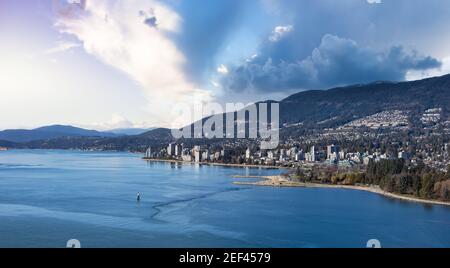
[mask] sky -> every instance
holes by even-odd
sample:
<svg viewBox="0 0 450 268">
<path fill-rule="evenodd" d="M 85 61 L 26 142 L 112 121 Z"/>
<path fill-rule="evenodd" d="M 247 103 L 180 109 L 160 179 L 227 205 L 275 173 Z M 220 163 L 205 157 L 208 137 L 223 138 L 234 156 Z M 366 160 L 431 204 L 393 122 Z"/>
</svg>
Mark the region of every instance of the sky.
<svg viewBox="0 0 450 268">
<path fill-rule="evenodd" d="M 13 0 L 0 0 L 0 129 L 29 128 L 55 124 L 71 125 L 100 130 L 137 127 L 176 127 L 190 122 L 174 119 L 174 107 L 214 102 L 220 103 L 235 102 L 249 103 L 271 99 L 278 100 L 300 91 L 379 81 L 398 81 L 413 80 L 450 73 L 450 2 L 445 0 L 245 0 Z"/>
</svg>

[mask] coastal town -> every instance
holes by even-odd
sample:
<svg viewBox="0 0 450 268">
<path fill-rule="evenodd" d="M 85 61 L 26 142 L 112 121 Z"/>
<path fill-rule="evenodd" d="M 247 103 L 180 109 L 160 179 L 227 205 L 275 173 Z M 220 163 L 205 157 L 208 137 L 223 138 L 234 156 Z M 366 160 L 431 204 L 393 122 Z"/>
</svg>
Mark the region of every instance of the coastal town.
<svg viewBox="0 0 450 268">
<path fill-rule="evenodd" d="M 303 127 L 302 124 L 284 124 L 280 129 L 282 136 L 279 146 L 273 150 L 260 150 L 259 139 L 222 139 L 214 140 L 204 139 L 195 145 L 196 140 L 173 141 L 144 149 L 146 159 L 161 159 L 200 163 L 218 163 L 248 165 L 286 167 L 295 168 L 310 165 L 336 166 L 345 169 L 364 168 L 372 161 L 403 159 L 408 166 L 414 167 L 423 164 L 437 171 L 446 172 L 450 164 L 450 121 L 442 117 L 443 109 L 439 107 L 425 110 L 419 114 L 409 110 L 389 110 L 354 120 L 346 124 L 333 126 L 317 130 L 313 129 L 308 133 L 301 135 L 294 132 Z M 320 126 L 327 122 L 318 122 L 315 127 Z"/>
<path fill-rule="evenodd" d="M 448 143 L 444 144 L 435 157 L 440 157 L 439 161 L 435 160 L 433 154 L 429 154 L 425 151 L 419 151 L 414 154 L 409 151 L 401 149 L 394 153 L 392 153 L 378 149 L 372 151 L 358 152 L 351 151 L 338 145 L 332 144 L 323 147 L 314 145 L 305 150 L 298 146 L 289 147 L 285 144 L 274 150 L 262 150 L 256 147 L 238 148 L 223 147 L 221 148 L 211 148 L 207 146 L 196 145 L 192 147 L 187 147 L 183 144 L 171 143 L 164 148 L 157 150 L 150 147 L 146 150 L 144 159 L 152 159 L 169 160 L 198 163 L 214 163 L 233 164 L 257 166 L 284 167 L 296 168 L 308 165 L 336 166 L 345 169 L 360 168 L 369 165 L 370 161 L 378 162 L 383 159 L 386 160 L 401 159 L 411 165 L 416 165 L 420 162 L 424 162 L 428 164 L 432 167 L 439 168 L 445 172 L 450 164 L 450 147 Z"/>
<path fill-rule="evenodd" d="M 421 113 L 405 110 L 390 110 L 354 120 L 344 125 L 331 126 L 318 131 L 305 131 L 300 135 L 297 131 L 301 124 L 283 125 L 281 129 L 281 139 L 278 148 L 271 150 L 262 150 L 259 145 L 260 139 L 225 139 L 211 140 L 205 139 L 177 140 L 161 145 L 146 147 L 144 158 L 149 161 L 161 161 L 270 168 L 285 168 L 284 176 L 271 178 L 255 183 L 262 186 L 287 186 L 318 185 L 329 187 L 353 187 L 415 200 L 446 202 L 450 201 L 450 170 L 449 121 L 441 116 L 442 108 L 432 108 Z"/>
<path fill-rule="evenodd" d="M 283 0 L 198 0 L 40 0 L 30 1 L 0 0 L 0 97 L 0 250 L 16 264 L 25 260 L 61 263 L 57 251 L 67 263 L 78 265 L 93 263 L 82 259 L 85 254 L 102 262 L 153 265 L 159 262 L 172 266 L 282 266 L 284 262 L 304 266 L 307 262 L 384 266 L 395 256 L 404 266 L 447 259 L 450 252 L 450 233 L 450 0 Z M 11 249 L 28 249 L 16 258 Z M 427 249 L 423 257 L 420 248 Z"/>
</svg>

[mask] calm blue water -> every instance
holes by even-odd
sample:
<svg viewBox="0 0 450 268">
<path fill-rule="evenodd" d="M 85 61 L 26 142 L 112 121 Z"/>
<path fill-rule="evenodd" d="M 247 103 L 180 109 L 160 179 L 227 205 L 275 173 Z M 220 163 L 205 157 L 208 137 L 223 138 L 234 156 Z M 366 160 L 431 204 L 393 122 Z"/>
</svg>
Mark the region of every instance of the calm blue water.
<svg viewBox="0 0 450 268">
<path fill-rule="evenodd" d="M 126 153 L 93 153 L 62 151 L 42 151 L 14 150 L 0 153 L 0 247 L 64 247 L 68 239 L 75 238 L 81 241 L 82 247 L 364 247 L 368 240 L 374 238 L 379 239 L 384 247 L 450 247 L 450 207 L 425 205 L 389 199 L 375 194 L 351 190 L 329 189 L 271 188 L 232 185 L 234 175 L 256 175 L 275 174 L 281 172 L 276 170 L 250 169 L 157 163 L 147 163 L 137 155 Z M 142 201 L 137 204 L 135 194 L 141 191 Z"/>
</svg>

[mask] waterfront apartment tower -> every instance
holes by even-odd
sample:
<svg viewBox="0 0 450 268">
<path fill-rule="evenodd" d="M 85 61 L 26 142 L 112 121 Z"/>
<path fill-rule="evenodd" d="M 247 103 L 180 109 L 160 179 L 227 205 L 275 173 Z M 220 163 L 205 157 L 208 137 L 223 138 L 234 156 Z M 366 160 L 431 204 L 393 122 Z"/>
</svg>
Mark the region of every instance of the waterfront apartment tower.
<svg viewBox="0 0 450 268">
<path fill-rule="evenodd" d="M 175 146 L 174 155 L 177 156 L 181 156 L 182 154 L 183 149 L 183 145 L 176 144 Z"/>
<path fill-rule="evenodd" d="M 167 148 L 167 154 L 170 156 L 174 156 L 175 154 L 175 149 L 176 145 L 174 143 L 170 143 Z"/>
<path fill-rule="evenodd" d="M 250 159 L 251 157 L 251 152 L 250 148 L 247 148 L 246 153 L 246 159 Z"/>
<path fill-rule="evenodd" d="M 327 147 L 327 159 L 331 161 L 339 161 L 340 155 L 340 150 L 339 146 L 335 145 L 330 145 L 328 146 Z"/>
<path fill-rule="evenodd" d="M 202 155 L 201 151 L 197 150 L 194 150 L 193 153 L 194 159 L 196 163 L 198 163 L 202 161 Z"/>
<path fill-rule="evenodd" d="M 310 161 L 312 162 L 316 162 L 317 160 L 316 158 L 317 154 L 315 146 L 312 146 L 310 150 Z"/>
<path fill-rule="evenodd" d="M 152 157 L 152 153 L 151 148 L 150 146 L 146 151 L 145 156 L 147 158 L 151 158 Z"/>
</svg>

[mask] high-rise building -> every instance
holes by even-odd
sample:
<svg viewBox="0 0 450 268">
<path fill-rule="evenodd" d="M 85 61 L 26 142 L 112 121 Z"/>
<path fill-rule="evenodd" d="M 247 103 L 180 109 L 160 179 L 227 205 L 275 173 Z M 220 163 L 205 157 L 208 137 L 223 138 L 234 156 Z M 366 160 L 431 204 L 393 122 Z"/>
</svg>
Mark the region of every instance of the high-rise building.
<svg viewBox="0 0 450 268">
<path fill-rule="evenodd" d="M 193 154 L 195 162 L 199 163 L 200 162 L 202 161 L 202 154 L 200 150 L 198 150 L 194 149 L 193 152 Z"/>
<path fill-rule="evenodd" d="M 340 151 L 339 146 L 335 145 L 331 145 L 327 146 L 327 159 L 331 161 L 339 161 L 340 156 L 339 149 Z"/>
<path fill-rule="evenodd" d="M 291 158 L 295 158 L 295 156 L 296 156 L 298 152 L 298 148 L 297 147 L 293 147 L 289 150 L 288 154 Z"/>
<path fill-rule="evenodd" d="M 227 158 L 229 154 L 229 150 L 228 150 L 224 148 L 223 148 L 220 153 L 222 158 Z"/>
<path fill-rule="evenodd" d="M 210 159 L 210 157 L 209 150 L 205 150 L 202 154 L 202 160 L 205 161 L 209 161 Z"/>
<path fill-rule="evenodd" d="M 151 148 L 150 146 L 146 151 L 145 156 L 147 158 L 151 158 L 152 157 L 152 153 Z"/>
<path fill-rule="evenodd" d="M 183 145 L 177 144 L 175 146 L 175 150 L 174 155 L 177 156 L 181 156 L 183 148 Z"/>
<path fill-rule="evenodd" d="M 258 152 L 258 156 L 261 158 L 262 157 L 266 157 L 267 155 L 267 151 L 265 150 L 261 150 Z"/>
<path fill-rule="evenodd" d="M 304 160 L 305 158 L 303 151 L 300 151 L 296 153 L 294 157 L 294 160 L 298 162 Z"/>
<path fill-rule="evenodd" d="M 246 159 L 250 159 L 251 157 L 251 152 L 250 148 L 247 148 L 246 153 Z"/>
<path fill-rule="evenodd" d="M 310 162 L 316 162 L 317 154 L 315 146 L 312 146 L 310 150 Z"/>
<path fill-rule="evenodd" d="M 167 154 L 170 156 L 174 156 L 175 154 L 175 150 L 176 144 L 172 143 L 170 143 L 167 148 Z"/>
</svg>

